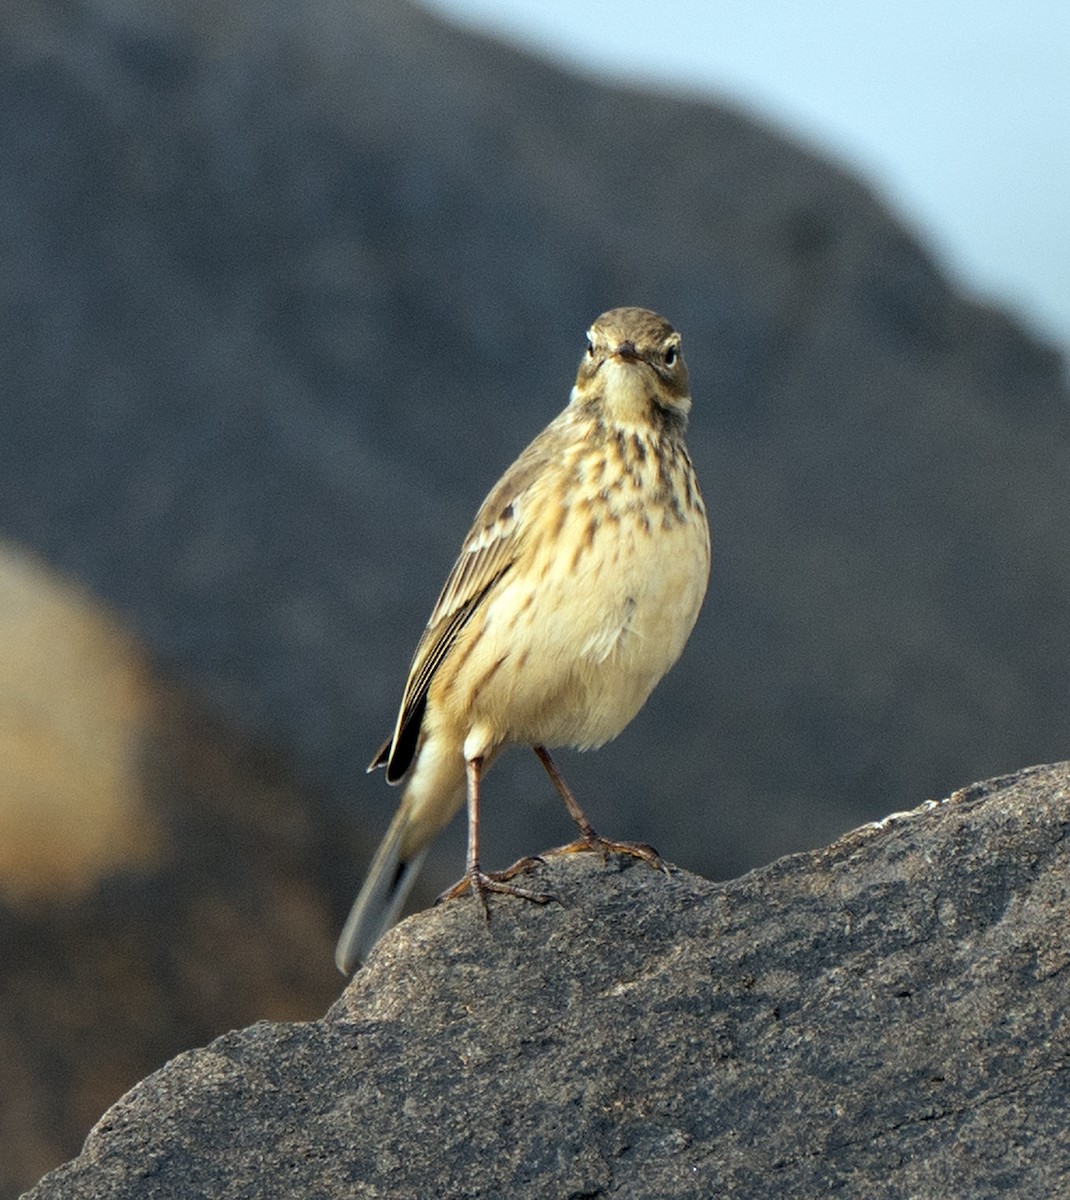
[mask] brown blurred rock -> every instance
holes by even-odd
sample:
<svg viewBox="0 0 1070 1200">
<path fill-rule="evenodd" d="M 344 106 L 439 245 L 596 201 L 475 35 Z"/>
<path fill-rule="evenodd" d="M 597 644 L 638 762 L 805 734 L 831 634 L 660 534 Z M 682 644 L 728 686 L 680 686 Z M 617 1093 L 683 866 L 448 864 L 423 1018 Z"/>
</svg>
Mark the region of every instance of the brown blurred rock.
<svg viewBox="0 0 1070 1200">
<path fill-rule="evenodd" d="M 0 558 L 0 1195 L 10 1196 L 77 1150 L 93 1120 L 131 1084 L 179 1050 L 261 1017 L 286 1020 L 313 1016 L 339 991 L 331 960 L 338 908 L 324 881 L 341 872 L 340 858 L 356 859 L 355 848 L 299 790 L 276 757 L 243 743 L 180 690 L 161 682 L 138 643 L 92 600 L 23 554 L 4 546 Z"/>
<path fill-rule="evenodd" d="M 15 547 L 0 545 L 0 896 L 15 904 L 35 899 L 57 900 L 82 896 L 101 875 L 118 866 L 147 868 L 160 860 L 160 839 L 143 802 L 138 751 L 145 729 L 154 722 L 156 698 L 141 648 L 88 596 Z"/>
<path fill-rule="evenodd" d="M 726 885 L 589 856 L 551 857 L 537 874 L 561 903 L 540 908 L 496 897 L 489 928 L 466 898 L 412 918 L 390 933 L 326 1018 L 304 1025 L 260 1024 L 178 1057 L 104 1115 L 79 1158 L 40 1182 L 30 1200 L 211 1196 L 224 1200 L 264 1196 L 667 1197 L 910 1197 L 914 1200 L 1063 1195 L 1070 1170 L 1069 901 L 1070 766 L 1064 763 L 965 788 L 948 801 L 857 830 L 824 850 L 788 857 Z"/>
</svg>

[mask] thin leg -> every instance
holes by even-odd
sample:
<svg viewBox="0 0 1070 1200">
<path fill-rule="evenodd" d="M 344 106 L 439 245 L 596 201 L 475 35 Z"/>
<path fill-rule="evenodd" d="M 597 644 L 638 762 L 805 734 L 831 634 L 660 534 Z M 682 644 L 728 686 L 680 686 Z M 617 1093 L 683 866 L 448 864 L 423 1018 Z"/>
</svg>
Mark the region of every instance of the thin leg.
<svg viewBox="0 0 1070 1200">
<path fill-rule="evenodd" d="M 483 758 L 476 758 L 466 762 L 467 788 L 468 836 L 466 862 L 466 875 L 474 892 L 478 895 L 484 911 L 485 916 L 489 921 L 489 911 L 484 891 L 479 886 L 479 787 Z"/>
<path fill-rule="evenodd" d="M 483 758 L 476 758 L 466 762 L 468 818 L 468 839 L 465 877 L 440 897 L 440 901 L 455 898 L 469 889 L 478 897 L 487 921 L 490 916 L 487 893 L 496 892 L 511 895 L 539 904 L 545 904 L 556 898 L 551 894 L 531 891 L 511 884 L 507 881 L 527 868 L 542 861 L 535 857 L 525 857 L 503 872 L 484 873 L 479 865 L 479 791 Z"/>
<path fill-rule="evenodd" d="M 626 854 L 641 859 L 656 869 L 667 869 L 655 850 L 645 843 L 613 841 L 599 836 L 580 807 L 547 749 L 543 746 L 533 746 L 534 751 L 545 769 L 583 837 L 563 848 L 563 852 L 572 853 L 596 850 L 601 852 L 605 861 L 611 852 Z"/>
<path fill-rule="evenodd" d="M 563 800 L 572 818 L 578 827 L 585 840 L 594 842 L 600 840 L 593 827 L 579 805 L 547 749 L 542 746 L 534 746 L 534 751 L 550 777 L 556 789 Z"/>
</svg>

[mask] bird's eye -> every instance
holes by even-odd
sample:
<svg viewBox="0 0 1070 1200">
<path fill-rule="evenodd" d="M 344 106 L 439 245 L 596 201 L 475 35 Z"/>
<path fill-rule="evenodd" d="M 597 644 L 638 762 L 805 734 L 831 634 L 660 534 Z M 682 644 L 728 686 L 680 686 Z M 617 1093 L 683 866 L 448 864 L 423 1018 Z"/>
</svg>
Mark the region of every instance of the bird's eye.
<svg viewBox="0 0 1070 1200">
<path fill-rule="evenodd" d="M 666 349 L 664 353 L 664 362 L 667 367 L 671 367 L 676 363 L 679 352 L 678 346 L 673 342 Z"/>
<path fill-rule="evenodd" d="M 589 359 L 594 357 L 594 347 L 593 340 L 590 334 L 586 334 L 586 338 L 587 342 L 586 347 L 586 355 Z"/>
</svg>

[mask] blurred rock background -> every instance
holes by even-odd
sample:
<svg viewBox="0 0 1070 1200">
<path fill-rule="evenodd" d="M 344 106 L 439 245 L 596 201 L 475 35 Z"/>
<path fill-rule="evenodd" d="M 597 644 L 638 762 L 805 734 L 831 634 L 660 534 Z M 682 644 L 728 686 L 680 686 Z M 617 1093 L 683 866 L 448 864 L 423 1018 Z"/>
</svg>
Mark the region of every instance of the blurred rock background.
<svg viewBox="0 0 1070 1200">
<path fill-rule="evenodd" d="M 330 960 L 334 935 L 397 796 L 362 769 L 391 724 L 412 648 L 478 501 L 511 458 L 565 403 L 587 323 L 605 307 L 632 302 L 662 310 L 683 332 L 696 395 L 690 443 L 711 513 L 716 555 L 708 602 L 684 658 L 618 744 L 563 764 L 596 825 L 720 878 L 971 781 L 1067 754 L 1069 456 L 1066 376 L 1061 358 L 1000 313 L 957 296 L 919 243 L 864 186 L 762 124 L 732 109 L 593 83 L 447 25 L 398 0 L 136 4 L 25 2 L 0 10 L 0 396 L 0 1196 L 10 1196 L 72 1152 L 106 1104 L 173 1053 L 250 1020 L 317 1016 L 342 986 Z M 568 839 L 570 824 L 532 756 L 513 753 L 488 784 L 484 858 L 494 864 Z M 420 904 L 460 873 L 463 836 L 456 826 L 429 865 Z"/>
</svg>

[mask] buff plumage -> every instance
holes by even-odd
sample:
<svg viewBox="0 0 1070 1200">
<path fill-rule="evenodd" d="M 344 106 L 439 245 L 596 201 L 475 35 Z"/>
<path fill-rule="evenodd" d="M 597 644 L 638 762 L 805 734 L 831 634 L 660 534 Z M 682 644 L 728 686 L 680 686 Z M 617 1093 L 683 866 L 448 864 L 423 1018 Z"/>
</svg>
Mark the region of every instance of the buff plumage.
<svg viewBox="0 0 1070 1200">
<path fill-rule="evenodd" d="M 479 793 L 482 776 L 499 751 L 512 744 L 533 746 L 581 830 L 576 848 L 626 852 L 658 864 L 650 847 L 601 839 L 590 826 L 548 753 L 553 746 L 596 747 L 620 734 L 679 656 L 698 616 L 710 568 L 710 544 L 705 508 L 683 439 L 691 401 L 679 336 L 664 319 L 643 308 L 619 308 L 601 315 L 591 328 L 569 404 L 504 473 L 481 507 L 416 649 L 394 731 L 368 769 L 385 766 L 389 782 L 405 781 L 403 797 L 338 942 L 337 963 L 348 974 L 398 915 L 431 840 L 466 801 L 469 809 L 469 848 L 466 876 L 450 895 L 471 889 L 485 906 L 489 890 L 543 903 L 548 897 L 510 882 L 516 872 L 489 875 L 480 868 L 478 853 Z"/>
</svg>

